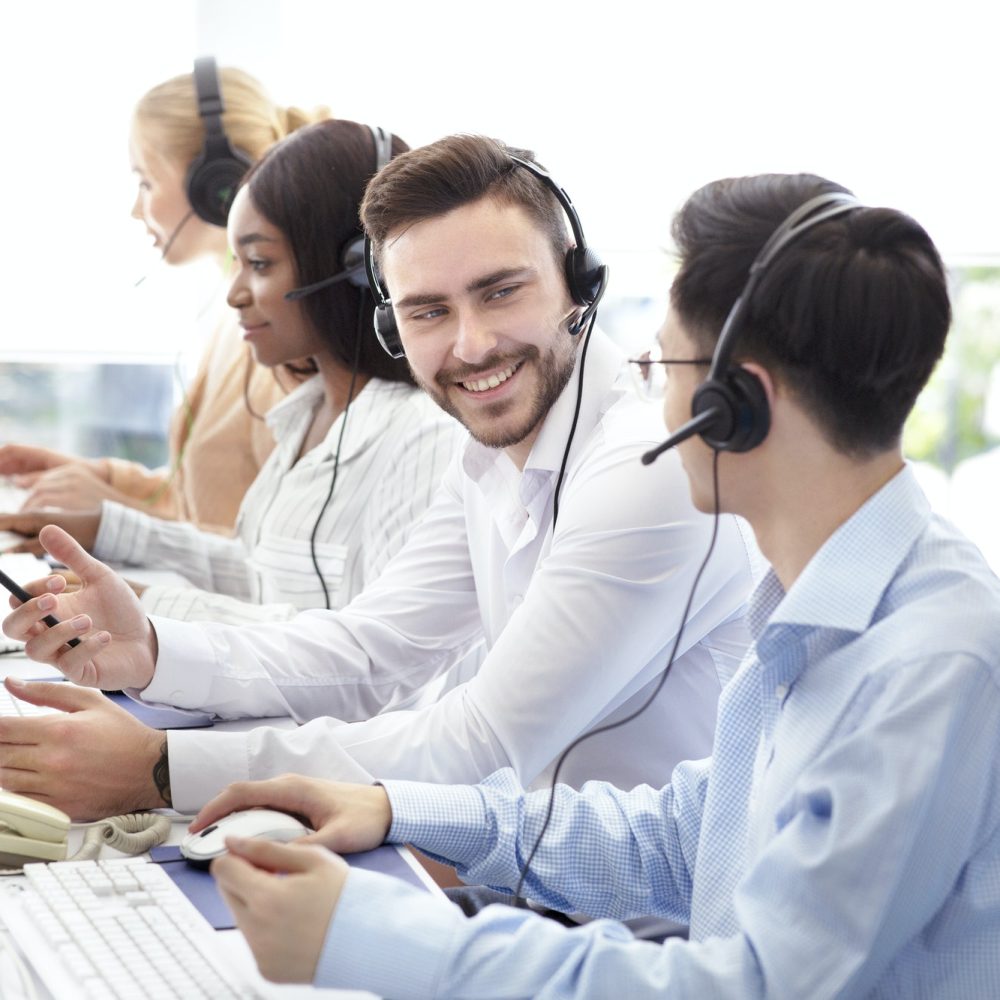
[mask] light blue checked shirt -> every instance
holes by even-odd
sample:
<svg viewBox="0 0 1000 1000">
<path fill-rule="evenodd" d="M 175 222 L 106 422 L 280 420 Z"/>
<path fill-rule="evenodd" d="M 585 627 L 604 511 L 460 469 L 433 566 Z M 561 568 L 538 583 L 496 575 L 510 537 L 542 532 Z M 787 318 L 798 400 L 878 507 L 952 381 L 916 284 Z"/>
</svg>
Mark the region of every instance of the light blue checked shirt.
<svg viewBox="0 0 1000 1000">
<path fill-rule="evenodd" d="M 973 546 L 931 512 L 909 470 L 904 470 L 833 534 L 786 594 L 773 574 L 762 582 L 752 601 L 753 649 L 721 698 L 713 758 L 677 766 L 668 787 L 624 792 L 594 781 L 577 793 L 560 786 L 554 819 L 528 877 L 528 895 L 550 907 L 608 917 L 658 915 L 690 923 L 690 941 L 670 939 L 663 946 L 634 940 L 621 924 L 601 919 L 572 931 L 527 911 L 497 905 L 468 920 L 451 904 L 362 870 L 350 872 L 317 969 L 316 984 L 361 987 L 392 997 L 596 997 L 785 998 L 864 997 L 951 1000 L 1000 996 L 1000 585 Z M 510 772 L 502 770 L 475 788 L 386 783 L 395 816 L 389 839 L 416 845 L 456 864 L 467 881 L 510 888 L 540 828 L 548 792 L 522 796 Z"/>
</svg>

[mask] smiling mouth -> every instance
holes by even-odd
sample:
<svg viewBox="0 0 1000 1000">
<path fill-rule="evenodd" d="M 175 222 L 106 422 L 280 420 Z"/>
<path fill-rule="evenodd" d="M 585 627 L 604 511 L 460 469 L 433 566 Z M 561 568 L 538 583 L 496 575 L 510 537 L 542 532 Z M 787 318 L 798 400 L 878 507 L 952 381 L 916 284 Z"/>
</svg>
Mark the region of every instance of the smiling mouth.
<svg viewBox="0 0 1000 1000">
<path fill-rule="evenodd" d="M 476 379 L 461 382 L 462 387 L 468 391 L 474 393 L 484 392 L 495 388 L 513 376 L 523 362 L 517 362 L 503 370 L 492 374 L 486 378 Z"/>
</svg>

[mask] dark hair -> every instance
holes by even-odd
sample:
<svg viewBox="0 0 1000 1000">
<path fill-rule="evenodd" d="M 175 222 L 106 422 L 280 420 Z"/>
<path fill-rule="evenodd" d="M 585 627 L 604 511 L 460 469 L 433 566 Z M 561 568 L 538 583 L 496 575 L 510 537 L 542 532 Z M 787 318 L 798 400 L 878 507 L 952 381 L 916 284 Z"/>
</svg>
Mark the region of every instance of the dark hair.
<svg viewBox="0 0 1000 1000">
<path fill-rule="evenodd" d="M 440 216 L 488 196 L 503 204 L 522 206 L 548 237 L 561 273 L 569 243 L 562 209 L 552 192 L 539 180 L 513 162 L 512 155 L 536 163 L 533 152 L 506 146 L 497 140 L 475 135 L 456 134 L 410 151 L 391 162 L 368 188 L 361 207 L 362 222 L 372 242 L 376 262 L 380 263 L 387 234 L 400 227 Z"/>
<path fill-rule="evenodd" d="M 342 271 L 341 252 L 360 232 L 359 207 L 367 183 L 375 172 L 376 156 L 373 136 L 368 127 L 351 121 L 330 119 L 299 129 L 276 145 L 252 168 L 244 182 L 257 209 L 286 236 L 294 256 L 297 282 L 301 286 L 316 282 Z M 387 380 L 413 382 L 406 360 L 391 359 L 380 346 L 373 332 L 374 300 L 370 291 L 343 281 L 305 297 L 302 302 L 307 318 L 338 360 L 347 368 L 353 367 L 356 349 L 359 373 Z M 409 147 L 395 135 L 392 140 L 392 154 L 403 153 Z"/>
<path fill-rule="evenodd" d="M 923 228 L 904 213 L 884 208 L 862 208 L 836 216 L 804 232 L 775 257 L 760 277 L 734 344 L 733 361 L 752 359 L 775 370 L 817 422 L 833 445 L 845 453 L 864 457 L 897 445 L 905 420 L 942 353 L 951 318 L 946 277 L 938 251 Z M 728 312 L 745 285 L 751 263 L 769 236 L 792 211 L 817 194 L 847 190 L 813 174 L 757 176 L 716 181 L 695 192 L 674 218 L 673 233 L 681 264 L 671 290 L 671 302 L 683 324 L 706 352 L 712 353 Z"/>
</svg>

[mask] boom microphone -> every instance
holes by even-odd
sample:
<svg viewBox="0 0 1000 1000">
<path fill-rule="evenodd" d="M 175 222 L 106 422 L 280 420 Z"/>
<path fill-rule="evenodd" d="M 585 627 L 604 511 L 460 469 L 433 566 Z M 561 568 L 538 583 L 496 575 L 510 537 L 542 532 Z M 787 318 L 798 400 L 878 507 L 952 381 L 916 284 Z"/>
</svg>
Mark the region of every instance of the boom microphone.
<svg viewBox="0 0 1000 1000">
<path fill-rule="evenodd" d="M 691 437 L 704 431 L 719 417 L 724 414 L 719 407 L 710 407 L 684 424 L 662 443 L 655 448 L 643 454 L 641 458 L 642 464 L 648 465 L 655 461 L 662 453 L 678 445 Z"/>
<path fill-rule="evenodd" d="M 355 275 L 364 274 L 363 263 L 359 263 L 345 269 L 332 276 L 302 287 L 291 290 L 284 295 L 284 300 L 295 301 L 304 298 L 318 291 L 343 281 L 352 279 Z"/>
</svg>

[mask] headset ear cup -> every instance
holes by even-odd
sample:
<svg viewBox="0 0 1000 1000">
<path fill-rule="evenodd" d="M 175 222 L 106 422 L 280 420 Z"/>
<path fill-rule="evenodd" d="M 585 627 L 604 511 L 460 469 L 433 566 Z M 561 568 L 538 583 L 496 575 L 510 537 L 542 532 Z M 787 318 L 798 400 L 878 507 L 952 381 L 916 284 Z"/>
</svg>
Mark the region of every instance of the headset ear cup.
<svg viewBox="0 0 1000 1000">
<path fill-rule="evenodd" d="M 567 282 L 572 299 L 577 305 L 590 306 L 599 295 L 604 278 L 605 268 L 598 254 L 589 247 L 580 248 L 574 247 L 567 252 L 565 264 Z"/>
<path fill-rule="evenodd" d="M 358 234 L 343 247 L 340 256 L 340 266 L 342 271 L 347 273 L 347 282 L 353 286 L 368 290 L 369 282 L 365 267 L 365 239 L 363 234 Z"/>
<path fill-rule="evenodd" d="M 405 354 L 396 323 L 393 309 L 391 305 L 380 303 L 375 306 L 374 319 L 374 325 L 376 336 L 384 350 L 394 359 L 404 358 Z"/>
<path fill-rule="evenodd" d="M 193 210 L 203 220 L 213 225 L 226 227 L 229 210 L 243 177 L 251 165 L 249 160 L 231 151 L 232 155 L 219 158 L 200 156 L 192 163 L 187 176 L 187 196 Z"/>
<path fill-rule="evenodd" d="M 741 453 L 748 451 L 760 444 L 766 437 L 770 427 L 770 411 L 765 390 L 758 377 L 741 367 L 735 366 L 728 369 L 722 379 L 709 379 L 697 388 L 692 399 L 692 416 L 698 416 L 715 407 L 719 415 L 700 435 L 707 444 L 715 450 Z"/>
</svg>

